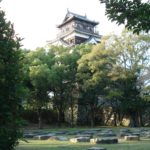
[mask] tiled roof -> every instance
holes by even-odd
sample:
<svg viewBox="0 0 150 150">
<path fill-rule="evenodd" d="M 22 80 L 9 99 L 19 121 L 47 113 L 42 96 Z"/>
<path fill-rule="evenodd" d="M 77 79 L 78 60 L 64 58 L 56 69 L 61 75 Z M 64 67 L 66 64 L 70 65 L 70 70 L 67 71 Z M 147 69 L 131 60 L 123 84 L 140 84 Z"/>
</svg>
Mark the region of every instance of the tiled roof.
<svg viewBox="0 0 150 150">
<path fill-rule="evenodd" d="M 87 15 L 83 16 L 78 14 L 68 11 L 66 17 L 73 17 L 73 16 L 80 19 L 84 20 L 88 20 L 86 16 Z"/>
<path fill-rule="evenodd" d="M 95 25 L 98 25 L 99 23 L 95 21 L 89 20 L 86 15 L 84 16 L 78 14 L 68 11 L 67 12 L 67 13 L 64 20 L 63 20 L 62 24 L 58 25 L 58 27 L 60 27 L 70 21 L 71 19 L 76 18 L 81 20 L 84 21 L 91 23 Z"/>
<path fill-rule="evenodd" d="M 98 42 L 97 39 L 93 36 L 92 36 L 87 40 L 84 42 L 87 43 L 95 44 L 99 43 L 100 39 Z"/>
</svg>

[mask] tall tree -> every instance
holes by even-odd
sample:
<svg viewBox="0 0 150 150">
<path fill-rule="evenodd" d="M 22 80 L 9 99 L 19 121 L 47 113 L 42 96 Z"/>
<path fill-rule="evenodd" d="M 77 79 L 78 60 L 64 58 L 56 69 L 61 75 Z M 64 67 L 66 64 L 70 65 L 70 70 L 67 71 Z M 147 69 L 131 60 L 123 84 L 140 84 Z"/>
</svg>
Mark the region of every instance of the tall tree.
<svg viewBox="0 0 150 150">
<path fill-rule="evenodd" d="M 78 97 L 78 86 L 76 77 L 77 69 L 77 62 L 80 57 L 80 53 L 79 53 L 81 49 L 80 50 L 75 48 L 76 49 L 74 49 L 70 51 L 68 51 L 68 53 L 65 57 L 65 59 L 64 57 L 67 67 L 67 78 L 66 87 L 67 91 L 66 95 L 67 95 L 68 108 L 70 111 L 70 123 L 71 127 L 73 127 L 75 123 L 75 112 L 77 111 L 76 109 Z"/>
<path fill-rule="evenodd" d="M 143 108 L 145 107 L 145 103 L 141 97 L 141 93 L 143 89 L 146 80 L 141 80 L 141 77 L 145 74 L 149 60 L 149 46 L 150 48 L 149 42 L 150 38 L 149 35 L 134 35 L 130 32 L 124 31 L 120 37 L 117 36 L 111 37 L 111 42 L 108 47 L 109 49 L 113 49 L 115 55 L 116 61 L 112 68 L 111 72 L 109 74 L 113 82 L 113 87 L 114 89 L 118 89 L 122 93 L 121 97 L 122 108 L 127 115 L 130 116 L 134 126 L 141 124 L 141 120 L 142 120 L 141 116 Z"/>
<path fill-rule="evenodd" d="M 82 56 L 78 63 L 78 72 L 77 74 L 82 93 L 81 94 L 82 102 L 84 106 L 89 105 L 90 111 L 91 120 L 91 124 L 93 124 L 95 111 L 98 107 L 99 101 L 99 96 L 105 100 L 109 100 L 108 103 L 112 108 L 116 118 L 118 117 L 116 116 L 122 112 L 126 115 L 130 116 L 132 121 L 133 121 L 133 125 L 138 125 L 142 119 L 141 116 L 142 112 L 142 108 L 146 107 L 145 102 L 141 96 L 141 92 L 145 82 L 145 80 L 141 80 L 141 78 L 145 73 L 147 68 L 147 64 L 149 61 L 149 39 L 150 41 L 149 35 L 134 35 L 130 32 L 124 31 L 121 36 L 112 35 L 101 41 L 100 45 L 96 46 L 91 52 Z M 115 125 L 117 123 L 115 118 Z"/>
<path fill-rule="evenodd" d="M 142 2 L 142 0 L 106 0 L 100 0 L 100 2 L 105 4 L 106 6 L 106 14 L 108 18 L 112 21 L 116 21 L 119 25 L 121 24 L 125 24 L 126 28 L 129 29 L 133 30 L 133 32 L 138 33 L 141 31 L 143 31 L 148 32 L 150 29 L 150 25 L 149 27 L 150 21 L 150 4 L 149 0 L 146 1 L 148 2 Z"/>
<path fill-rule="evenodd" d="M 101 106 L 99 102 L 99 96 L 102 95 L 100 96 L 104 95 L 104 90 L 109 81 L 108 76 L 107 77 L 108 72 L 111 68 L 113 60 L 112 57 L 112 51 L 107 51 L 105 47 L 106 41 L 107 38 L 103 38 L 100 44 L 94 47 L 91 51 L 91 52 L 84 55 L 79 59 L 78 64 L 78 70 L 77 74 L 78 80 L 80 86 L 81 96 L 80 95 L 81 100 L 79 104 L 81 104 L 84 106 L 88 106 L 89 110 L 91 126 L 94 126 L 95 124 L 95 118 L 96 112 Z"/>
<path fill-rule="evenodd" d="M 21 78 L 20 73 L 21 75 L 20 56 L 20 49 L 19 51 L 20 45 L 20 41 L 21 39 L 16 36 L 13 27 L 13 25 L 5 19 L 5 14 L 0 8 L 0 149 L 6 150 L 13 150 L 18 141 L 18 139 L 20 136 L 19 125 L 20 127 L 20 119 L 21 99 L 21 94 L 20 96 L 21 88 Z"/>
<path fill-rule="evenodd" d="M 26 62 L 24 65 L 24 71 L 25 69 L 27 73 L 26 74 L 25 84 L 28 88 L 30 91 L 30 96 L 28 102 L 33 109 L 36 110 L 37 114 L 38 114 L 39 128 L 42 128 L 42 116 L 43 108 L 46 107 L 48 102 L 49 102 L 48 91 L 49 84 L 50 80 L 49 81 L 51 72 L 48 65 L 47 65 L 49 61 L 46 60 L 49 60 L 46 52 L 44 48 L 38 48 L 34 51 L 32 51 L 28 53 L 26 53 L 25 57 L 24 62 Z"/>
<path fill-rule="evenodd" d="M 58 124 L 61 125 L 61 123 L 65 121 L 65 112 L 69 107 L 71 110 L 71 119 L 69 123 L 72 125 L 73 125 L 74 116 L 74 107 L 75 103 L 74 94 L 76 85 L 75 84 L 75 76 L 76 72 L 77 64 L 76 62 L 79 56 L 78 52 L 72 49 L 73 50 L 59 46 L 60 47 L 55 46 L 51 46 L 49 50 L 48 55 L 53 53 L 53 51 L 55 56 L 54 59 L 54 66 L 53 64 L 51 68 L 52 76 L 52 87 L 51 92 L 55 93 L 53 99 L 54 109 L 55 107 L 58 113 Z"/>
</svg>

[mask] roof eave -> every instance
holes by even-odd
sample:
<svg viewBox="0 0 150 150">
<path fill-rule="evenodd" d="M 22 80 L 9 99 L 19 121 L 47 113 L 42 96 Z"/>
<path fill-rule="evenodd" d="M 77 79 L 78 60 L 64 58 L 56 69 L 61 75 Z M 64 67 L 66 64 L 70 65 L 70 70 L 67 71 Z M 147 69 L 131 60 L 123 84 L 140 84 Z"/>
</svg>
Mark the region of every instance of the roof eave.
<svg viewBox="0 0 150 150">
<path fill-rule="evenodd" d="M 96 26 L 97 24 L 98 26 L 99 22 L 97 22 L 89 20 L 82 19 L 75 16 L 74 16 L 70 18 L 61 24 L 56 27 L 59 28 L 60 28 L 67 23 L 73 20 L 73 19 L 77 19 L 83 21 L 90 23 Z"/>
</svg>

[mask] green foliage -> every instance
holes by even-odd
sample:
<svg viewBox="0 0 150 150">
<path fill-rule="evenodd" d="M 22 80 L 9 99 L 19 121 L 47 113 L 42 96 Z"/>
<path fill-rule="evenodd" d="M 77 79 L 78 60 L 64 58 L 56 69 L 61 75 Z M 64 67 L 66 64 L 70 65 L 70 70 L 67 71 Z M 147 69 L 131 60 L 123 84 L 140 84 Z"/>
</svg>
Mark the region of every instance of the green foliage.
<svg viewBox="0 0 150 150">
<path fill-rule="evenodd" d="M 111 67 L 112 56 L 112 52 L 105 49 L 105 44 L 106 40 L 105 39 L 103 40 L 102 38 L 101 44 L 97 46 L 94 47 L 91 52 L 87 54 L 82 56 L 80 60 L 78 62 L 78 71 L 79 71 L 77 75 L 78 75 L 79 79 L 83 79 L 83 88 L 89 88 L 93 86 L 97 86 L 97 83 L 100 87 L 100 82 L 103 82 L 105 80 L 107 72 Z"/>
<path fill-rule="evenodd" d="M 99 45 L 95 46 L 90 52 L 82 56 L 78 61 L 78 66 L 77 75 L 78 81 L 80 88 L 80 97 L 81 99 L 79 103 L 83 105 L 83 106 L 87 106 L 90 107 L 91 124 L 92 126 L 96 123 L 94 122 L 95 118 L 95 115 L 97 110 L 100 109 L 99 100 L 99 96 L 105 95 L 105 89 L 107 85 L 109 82 L 108 76 L 107 75 L 112 65 L 111 63 L 113 62 L 112 55 L 113 54 L 112 51 L 110 51 L 106 50 L 105 46 L 106 42 L 106 40 L 104 37 Z"/>
<path fill-rule="evenodd" d="M 150 5 L 149 1 L 145 2 L 143 2 L 140 0 L 132 0 L 134 1 L 126 0 L 100 0 L 100 2 L 105 4 L 106 6 L 106 14 L 111 21 L 116 21 L 119 25 L 121 24 L 125 24 L 126 28 L 130 30 L 133 30 L 134 33 L 140 33 L 138 32 L 143 31 L 148 32 L 150 29 L 150 25 L 149 27 L 150 21 Z"/>
<path fill-rule="evenodd" d="M 53 46 L 52 48 L 51 46 L 48 53 L 55 52 L 54 55 L 55 55 L 54 60 L 55 63 L 53 64 L 51 68 L 52 78 L 51 82 L 52 86 L 51 92 L 55 93 L 54 94 L 53 101 L 53 105 L 56 110 L 57 110 L 58 114 L 58 121 L 60 125 L 61 121 L 64 121 L 64 114 L 67 108 L 68 109 L 70 106 L 72 110 L 72 117 L 73 115 L 73 108 L 76 102 L 75 94 L 76 92 L 76 76 L 75 78 L 77 67 L 77 63 L 76 63 L 79 57 L 80 57 L 79 50 L 66 48 L 62 47 L 57 47 Z M 72 119 L 72 123 L 70 124 L 73 124 L 73 116 Z"/>
<path fill-rule="evenodd" d="M 81 90 L 81 102 L 84 106 L 88 104 L 91 108 L 91 116 L 92 114 L 92 109 L 94 110 L 99 109 L 99 96 L 104 100 L 109 100 L 104 104 L 111 106 L 114 113 L 122 113 L 122 115 L 127 115 L 135 119 L 139 115 L 136 115 L 142 113 L 141 107 L 148 107 L 144 100 L 141 96 L 142 91 L 146 81 L 143 77 L 145 73 L 147 68 L 147 64 L 149 63 L 149 39 L 150 41 L 149 35 L 134 35 L 130 32 L 124 31 L 121 36 L 111 35 L 102 39 L 101 43 L 93 48 L 91 52 L 85 54 L 79 59 L 78 64 L 78 70 L 77 75 L 79 83 Z"/>
<path fill-rule="evenodd" d="M 133 118 L 137 118 L 139 114 L 143 112 L 141 108 L 146 108 L 148 99 L 148 88 L 146 88 L 144 75 L 147 69 L 147 65 L 149 62 L 149 52 L 148 54 L 150 40 L 149 35 L 144 34 L 138 35 L 134 35 L 130 32 L 124 31 L 121 36 L 111 35 L 103 38 L 100 44 L 95 46 L 91 45 L 82 44 L 72 48 L 68 48 L 60 46 L 52 46 L 46 49 L 42 48 L 39 48 L 34 51 L 25 52 L 24 67 L 23 71 L 25 74 L 24 83 L 28 88 L 23 90 L 27 92 L 25 96 L 28 100 L 26 106 L 30 106 L 28 108 L 37 110 L 40 118 L 43 109 L 53 109 L 57 115 L 57 120 L 59 125 L 65 121 L 65 112 L 69 113 L 70 121 L 67 120 L 72 126 L 74 122 L 74 108 L 78 105 L 82 105 L 88 115 L 88 124 L 90 120 L 93 127 L 96 118 L 101 119 L 99 114 L 102 114 L 102 110 L 104 106 L 108 108 L 108 106 L 112 108 L 112 112 L 121 117 L 120 118 L 120 123 L 122 119 L 121 116 L 127 115 Z M 75 115 L 81 115 L 80 111 Z"/>
<path fill-rule="evenodd" d="M 1 9 L 0 12 L 0 149 L 3 150 L 13 150 L 21 134 L 20 135 L 19 127 L 21 122 L 20 118 L 21 106 L 21 99 L 22 101 L 21 92 L 21 79 L 20 52 L 19 48 L 20 46 L 20 41 L 21 39 L 16 36 L 14 32 L 13 25 L 5 19 L 5 14 Z"/>
<path fill-rule="evenodd" d="M 112 88 L 117 91 L 121 92 L 121 94 L 118 98 L 117 94 L 115 97 L 121 102 L 120 108 L 121 107 L 125 114 L 130 116 L 133 120 L 135 126 L 141 124 L 136 120 L 139 114 L 143 113 L 142 109 L 147 107 L 147 105 L 145 101 L 141 96 L 142 91 L 145 86 L 146 79 L 143 78 L 144 75 L 147 69 L 147 66 L 149 62 L 149 46 L 150 48 L 149 42 L 150 38 L 149 35 L 134 35 L 130 32 L 124 31 L 121 36 L 121 37 L 116 36 L 112 37 L 113 41 L 113 42 L 109 44 L 108 48 L 110 49 L 114 49 L 114 54 L 116 61 L 113 65 L 111 70 L 108 75 L 111 77 L 112 83 L 110 88 Z M 112 95 L 112 91 L 108 94 Z M 114 99 L 114 94 L 113 96 L 113 101 Z"/>
<path fill-rule="evenodd" d="M 70 103 L 74 105 L 73 94 L 75 90 L 76 86 L 75 85 L 75 79 L 77 64 L 77 60 L 80 56 L 78 52 L 61 46 L 51 46 L 46 50 L 43 48 L 39 48 L 34 51 L 29 52 L 25 53 L 25 59 L 23 60 L 24 64 L 24 73 L 26 74 L 24 82 L 30 91 L 30 95 L 28 98 L 26 106 L 29 104 L 30 108 L 43 111 L 42 110 L 42 109 L 48 107 L 49 103 L 58 113 L 58 121 L 60 122 L 65 119 L 61 119 L 61 117 L 63 118 L 64 111 L 69 107 Z"/>
<path fill-rule="evenodd" d="M 24 105 L 25 107 L 26 105 L 26 109 L 33 109 L 37 111 L 39 119 L 39 128 L 43 127 L 42 126 L 42 111 L 43 107 L 46 107 L 48 102 L 49 102 L 48 92 L 51 74 L 51 73 L 49 66 L 47 65 L 52 63 L 50 59 L 48 57 L 46 52 L 44 48 L 38 48 L 34 51 L 31 51 L 24 53 L 24 57 L 23 61 L 24 65 L 24 69 L 23 69 L 25 76 L 24 80 L 24 84 L 26 87 L 26 89 L 25 89 L 27 93 L 26 95 L 26 99 Z"/>
</svg>

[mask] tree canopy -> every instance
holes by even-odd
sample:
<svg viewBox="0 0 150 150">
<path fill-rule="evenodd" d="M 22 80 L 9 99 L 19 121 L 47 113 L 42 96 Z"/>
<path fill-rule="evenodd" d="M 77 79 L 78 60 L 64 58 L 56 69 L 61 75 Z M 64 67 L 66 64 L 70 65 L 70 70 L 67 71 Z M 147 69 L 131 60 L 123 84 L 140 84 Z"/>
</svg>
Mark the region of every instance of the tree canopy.
<svg viewBox="0 0 150 150">
<path fill-rule="evenodd" d="M 21 94 L 21 70 L 20 59 L 21 57 L 19 47 L 20 49 L 20 41 L 21 39 L 16 36 L 14 31 L 13 26 L 10 22 L 5 19 L 5 13 L 0 8 L 0 149 L 5 149 L 10 150 L 14 149 L 14 148 L 17 143 L 18 139 L 20 136 L 19 128 L 20 124 L 21 102 L 22 99 Z"/>
<path fill-rule="evenodd" d="M 93 48 L 92 51 L 82 56 L 78 61 L 78 69 L 77 75 L 79 80 L 79 84 L 81 88 L 81 94 L 84 98 L 81 100 L 84 105 L 88 105 L 91 107 L 90 111 L 90 115 L 93 116 L 95 112 L 92 111 L 92 107 L 94 111 L 99 107 L 100 101 L 99 96 L 104 100 L 106 105 L 110 105 L 114 114 L 120 114 L 125 115 L 131 117 L 134 126 L 141 123 L 136 120 L 138 117 L 137 113 L 141 114 L 143 112 L 142 108 L 146 106 L 143 98 L 141 98 L 141 93 L 143 90 L 144 85 L 146 80 L 141 80 L 147 69 L 149 61 L 149 42 L 150 38 L 146 35 L 135 35 L 128 31 L 124 31 L 121 36 L 111 35 L 105 38 L 104 36 L 102 40 L 101 39 L 101 43 Z M 91 117 L 93 121 L 94 123 L 94 117 Z"/>
<path fill-rule="evenodd" d="M 108 125 L 108 120 L 114 116 L 114 119 L 111 125 L 117 125 L 121 123 L 124 117 L 128 117 L 135 123 L 132 125 L 139 125 L 143 122 L 136 119 L 141 117 L 148 110 L 149 96 L 149 86 L 146 84 L 149 79 L 149 55 L 150 39 L 149 35 L 140 33 L 139 35 L 133 33 L 126 30 L 119 36 L 114 34 L 102 38 L 101 43 L 94 45 L 82 44 L 75 47 L 51 46 L 46 48 L 39 48 L 34 51 L 24 52 L 24 68 L 23 70 L 26 75 L 24 78 L 24 82 L 28 89 L 28 94 L 26 99 L 29 107 L 25 107 L 25 111 L 28 110 L 36 113 L 36 122 L 42 120 L 43 124 L 48 120 L 52 120 L 48 123 L 56 123 L 57 126 L 66 123 L 71 126 L 79 124 L 80 125 Z M 50 112 L 48 111 L 54 112 L 45 118 L 45 112 Z"/>
<path fill-rule="evenodd" d="M 100 0 L 100 2 L 105 4 L 106 6 L 106 14 L 108 18 L 112 21 L 116 21 L 118 25 L 123 24 L 125 24 L 125 27 L 128 29 L 133 30 L 134 33 L 138 33 L 141 31 L 149 32 L 150 28 L 150 4 L 149 0 L 146 2 L 142 2 L 142 0 L 106 0 Z"/>
</svg>

